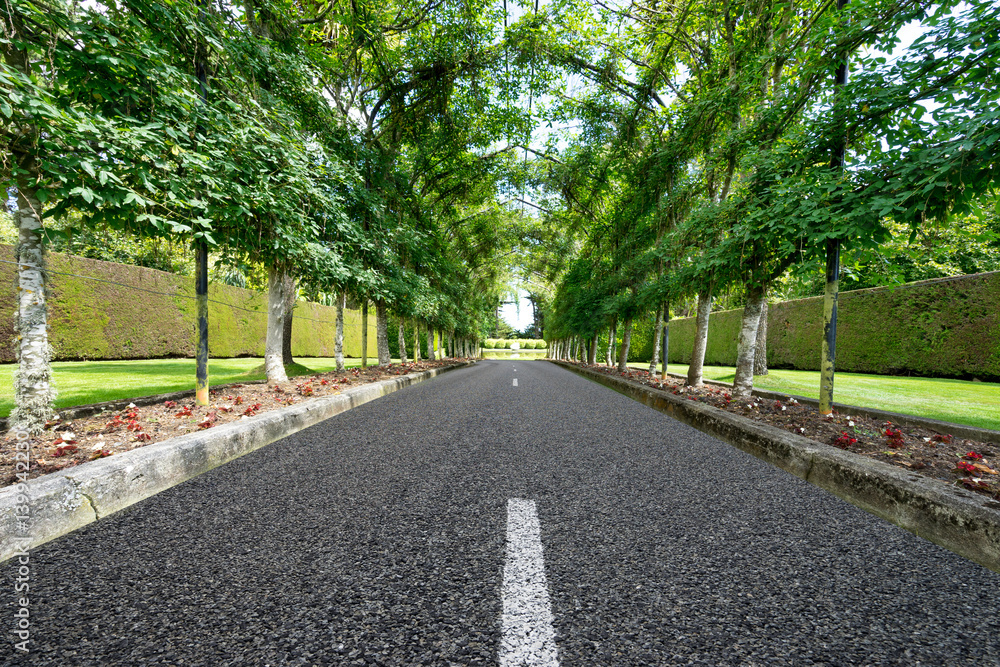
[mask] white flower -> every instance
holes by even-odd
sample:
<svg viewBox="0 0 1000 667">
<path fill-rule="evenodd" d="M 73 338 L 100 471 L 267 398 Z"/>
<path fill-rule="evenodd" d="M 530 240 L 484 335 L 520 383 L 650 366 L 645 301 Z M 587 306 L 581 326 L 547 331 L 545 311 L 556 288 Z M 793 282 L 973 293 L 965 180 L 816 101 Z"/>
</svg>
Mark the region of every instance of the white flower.
<svg viewBox="0 0 1000 667">
<path fill-rule="evenodd" d="M 855 424 L 853 421 L 854 420 L 848 420 L 847 425 L 854 428 Z"/>
<path fill-rule="evenodd" d="M 130 409 L 136 408 L 138 406 L 134 403 L 130 403 L 127 407 Z"/>
<path fill-rule="evenodd" d="M 930 442 L 931 440 L 931 438 L 929 437 L 924 437 L 923 440 L 925 442 Z"/>
<path fill-rule="evenodd" d="M 781 410 L 784 411 L 787 409 L 785 405 L 781 406 Z"/>
</svg>

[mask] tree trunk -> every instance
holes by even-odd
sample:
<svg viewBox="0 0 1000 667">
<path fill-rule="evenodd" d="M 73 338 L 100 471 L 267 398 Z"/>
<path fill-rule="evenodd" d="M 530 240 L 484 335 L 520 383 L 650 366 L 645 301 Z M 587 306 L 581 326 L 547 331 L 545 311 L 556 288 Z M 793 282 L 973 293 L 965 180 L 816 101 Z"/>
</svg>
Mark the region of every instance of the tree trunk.
<svg viewBox="0 0 1000 667">
<path fill-rule="evenodd" d="M 698 300 L 695 340 L 687 378 L 687 385 L 698 387 L 703 386 L 703 372 L 704 360 L 707 346 L 709 319 L 711 311 L 712 299 L 711 290 L 705 290 L 699 293 Z"/>
<path fill-rule="evenodd" d="M 669 302 L 665 302 L 663 308 L 664 317 L 663 328 L 663 333 L 661 371 L 661 377 L 665 379 L 667 376 L 667 369 L 669 361 L 669 327 L 670 315 Z"/>
<path fill-rule="evenodd" d="M 433 328 L 429 326 L 428 328 L 426 340 L 427 348 L 427 357 L 429 361 L 435 361 L 434 348 L 434 332 Z"/>
<path fill-rule="evenodd" d="M 346 292 L 341 292 L 337 294 L 336 315 L 336 326 L 335 349 L 336 368 L 339 373 L 345 370 L 344 363 L 343 345 L 344 335 L 344 311 L 346 304 Z"/>
<path fill-rule="evenodd" d="M 42 433 L 44 425 L 54 412 L 53 405 L 56 393 L 52 385 L 51 356 L 47 333 L 47 319 L 43 248 L 41 239 L 42 219 L 42 205 L 24 177 L 18 179 L 18 202 L 17 221 L 19 240 L 17 251 L 18 273 L 18 310 L 16 314 L 15 329 L 19 338 L 17 350 L 18 366 L 14 374 L 15 394 L 15 407 L 10 416 L 10 432 Z"/>
<path fill-rule="evenodd" d="M 391 365 L 391 356 L 388 339 L 388 324 L 387 309 L 384 300 L 380 299 L 376 303 L 377 341 L 378 365 L 382 367 Z"/>
<path fill-rule="evenodd" d="M 400 355 L 401 364 L 408 364 L 408 357 L 406 348 L 405 327 L 405 319 L 401 318 L 398 331 L 398 344 Z"/>
<path fill-rule="evenodd" d="M 293 317 L 296 300 L 296 285 L 295 280 L 290 273 L 286 273 L 284 321 L 284 325 L 282 343 L 282 352 L 283 364 L 290 365 L 294 363 L 292 352 L 292 339 Z"/>
<path fill-rule="evenodd" d="M 768 375 L 767 357 L 768 303 L 766 299 L 763 300 L 757 333 L 753 370 L 753 375 L 758 376 Z"/>
<path fill-rule="evenodd" d="M 761 315 L 762 304 L 765 297 L 755 291 L 749 294 L 743 313 L 738 345 L 736 372 L 732 391 L 735 396 L 746 397 L 752 395 L 753 385 L 753 373 L 754 359 L 757 336 L 757 330 Z"/>
<path fill-rule="evenodd" d="M 632 331 L 632 318 L 626 318 L 623 324 L 623 339 L 620 351 L 619 350 L 618 369 L 619 371 L 624 372 L 628 370 L 627 363 L 627 359 L 630 347 Z"/>
<path fill-rule="evenodd" d="M 420 336 L 420 329 L 419 320 L 414 320 L 414 363 L 421 361 Z"/>
<path fill-rule="evenodd" d="M 657 312 L 655 319 L 653 346 L 652 355 L 648 370 L 651 375 L 655 374 L 660 355 L 660 346 L 662 334 L 663 314 L 662 306 Z"/>
<path fill-rule="evenodd" d="M 612 318 L 612 323 L 609 329 L 609 337 L 606 355 L 606 366 L 611 367 L 613 363 L 614 346 L 617 334 L 617 316 Z"/>
<path fill-rule="evenodd" d="M 361 353 L 361 364 L 362 368 L 367 368 L 368 346 L 368 303 L 367 298 L 363 300 L 362 307 L 362 320 L 361 343 L 362 350 Z"/>
<path fill-rule="evenodd" d="M 593 338 L 589 347 L 588 365 L 595 365 L 596 363 L 597 348 L 598 342 L 598 337 L 596 334 Z"/>
<path fill-rule="evenodd" d="M 195 404 L 199 406 L 209 406 L 209 384 L 208 365 L 209 357 L 208 334 L 208 249 L 206 240 L 202 238 L 195 242 L 195 288 L 197 319 L 197 330 L 198 334 L 196 350 L 196 387 Z"/>
<path fill-rule="evenodd" d="M 268 304 L 268 314 L 264 362 L 268 385 L 288 382 L 284 367 L 282 355 L 286 298 L 285 291 L 287 283 L 285 269 L 278 265 L 271 265 L 269 275 Z"/>
</svg>

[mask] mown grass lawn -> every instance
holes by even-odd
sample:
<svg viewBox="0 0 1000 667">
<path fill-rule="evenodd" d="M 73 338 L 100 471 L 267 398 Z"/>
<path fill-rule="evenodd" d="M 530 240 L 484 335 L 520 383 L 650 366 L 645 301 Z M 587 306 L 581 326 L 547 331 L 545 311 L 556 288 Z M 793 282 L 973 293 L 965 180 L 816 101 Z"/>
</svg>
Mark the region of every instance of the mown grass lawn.
<svg viewBox="0 0 1000 667">
<path fill-rule="evenodd" d="M 1000 384 L 949 379 L 837 373 L 835 379 L 834 402 L 884 410 L 996 430 L 1000 430 Z M 766 376 L 755 377 L 755 388 L 819 399 L 819 371 L 773 370 Z M 704 376 L 708 379 L 733 382 L 735 372 L 733 367 L 712 367 L 704 368 Z M 668 373 L 687 374 L 688 366 L 679 364 L 670 364 Z M 648 364 L 635 363 L 631 367 L 646 369 Z"/>
<path fill-rule="evenodd" d="M 54 381 L 58 392 L 57 409 L 106 401 L 194 389 L 195 381 L 195 359 L 151 359 L 145 360 L 78 362 L 53 362 Z M 209 379 L 211 385 L 265 379 L 262 372 L 250 373 L 263 365 L 263 358 L 236 358 L 232 359 L 212 359 L 209 363 Z M 0 368 L 0 417 L 8 416 L 13 407 L 13 386 L 12 375 L 16 364 L 2 364 Z M 336 370 L 335 358 L 299 358 L 297 362 L 304 365 L 291 369 L 293 375 Z M 361 359 L 347 358 L 344 366 L 353 367 L 361 365 Z"/>
</svg>

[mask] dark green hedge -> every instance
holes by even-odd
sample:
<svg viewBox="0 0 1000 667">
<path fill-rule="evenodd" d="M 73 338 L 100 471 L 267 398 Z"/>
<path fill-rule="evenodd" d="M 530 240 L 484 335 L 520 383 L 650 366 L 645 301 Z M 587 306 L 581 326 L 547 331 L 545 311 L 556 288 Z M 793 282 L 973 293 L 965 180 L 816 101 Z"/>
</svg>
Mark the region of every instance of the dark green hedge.
<svg viewBox="0 0 1000 667">
<path fill-rule="evenodd" d="M 193 357 L 196 343 L 194 279 L 160 271 L 49 252 L 47 256 L 50 339 L 56 360 L 153 358 L 160 357 Z M 209 343 L 211 357 L 263 356 L 266 331 L 266 294 L 219 284 L 209 285 Z M 305 357 L 334 355 L 336 309 L 299 301 L 294 312 L 292 355 Z M 15 361 L 13 317 L 16 307 L 16 271 L 12 246 L 0 246 L 0 280 L 8 287 L 0 291 L 0 307 L 8 315 L 0 320 L 0 362 Z M 358 311 L 345 311 L 345 356 L 360 357 L 361 317 Z M 369 319 L 369 356 L 377 356 L 374 313 Z"/>
<path fill-rule="evenodd" d="M 895 287 L 868 289 L 842 293 L 839 299 L 838 324 L 837 369 L 848 372 L 990 379 L 1000 379 L 1000 271 L 959 277 L 928 280 Z M 776 303 L 769 307 L 768 330 L 768 362 L 771 367 L 818 370 L 822 329 L 822 297 Z M 706 364 L 734 366 L 741 310 L 712 313 Z M 693 343 L 694 317 L 672 321 L 670 331 L 670 362 L 689 363 Z"/>
</svg>

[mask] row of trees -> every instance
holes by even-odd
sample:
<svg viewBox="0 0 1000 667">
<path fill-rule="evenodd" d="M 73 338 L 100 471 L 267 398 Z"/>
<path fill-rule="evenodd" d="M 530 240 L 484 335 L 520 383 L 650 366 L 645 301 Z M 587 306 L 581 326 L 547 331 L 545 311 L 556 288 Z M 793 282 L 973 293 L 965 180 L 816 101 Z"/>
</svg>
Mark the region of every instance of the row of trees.
<svg viewBox="0 0 1000 667">
<path fill-rule="evenodd" d="M 109 228 L 127 236 L 191 245 L 195 254 L 195 278 L 199 303 L 198 399 L 207 403 L 207 323 L 208 256 L 242 275 L 263 272 L 268 278 L 269 307 L 265 364 L 269 381 L 285 381 L 283 358 L 295 295 L 302 292 L 343 307 L 346 296 L 376 307 L 379 364 L 389 364 L 388 312 L 427 331 L 442 331 L 466 350 L 488 330 L 494 309 L 506 293 L 515 248 L 536 224 L 504 204 L 498 195 L 514 160 L 513 147 L 527 129 L 523 112 L 491 102 L 529 74 L 503 71 L 505 46 L 496 9 L 484 2 L 249 0 L 233 4 L 183 0 L 165 3 L 130 0 L 80 3 L 63 0 L 20 0 L 0 6 L 0 141 L 4 141 L 0 177 L 16 200 L 19 358 L 13 428 L 38 431 L 52 412 L 53 393 L 46 326 L 44 243 L 47 219 L 61 220 L 57 232 L 68 236 Z"/>
<path fill-rule="evenodd" d="M 872 253 L 902 232 L 913 240 L 930 238 L 951 219 L 982 219 L 994 203 L 1000 141 L 1000 90 L 992 83 L 999 58 L 1000 6 L 983 0 L 944 3 L 806 0 L 792 4 L 770 0 L 687 0 L 675 4 L 566 2 L 534 17 L 533 50 L 570 73 L 563 81 L 592 83 L 581 95 L 553 89 L 552 119 L 579 124 L 579 130 L 551 143 L 535 167 L 545 215 L 579 241 L 580 251 L 569 257 L 536 258 L 557 280 L 546 310 L 546 335 L 561 356 L 597 358 L 597 333 L 624 328 L 617 363 L 624 368 L 633 320 L 656 313 L 655 356 L 660 351 L 661 322 L 669 321 L 670 305 L 696 297 L 698 324 L 688 383 L 700 385 L 713 296 L 721 292 L 740 293 L 744 308 L 734 392 L 743 396 L 753 390 L 754 358 L 761 359 L 758 330 L 769 294 L 789 276 L 827 264 L 827 339 L 821 409 L 829 412 L 832 388 L 840 249 Z M 904 49 L 899 48 L 900 29 L 920 23 L 919 35 Z M 571 31 L 545 29 L 557 25 L 572 26 Z"/>
</svg>

